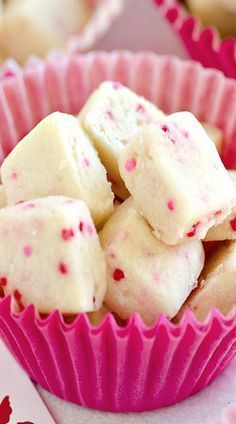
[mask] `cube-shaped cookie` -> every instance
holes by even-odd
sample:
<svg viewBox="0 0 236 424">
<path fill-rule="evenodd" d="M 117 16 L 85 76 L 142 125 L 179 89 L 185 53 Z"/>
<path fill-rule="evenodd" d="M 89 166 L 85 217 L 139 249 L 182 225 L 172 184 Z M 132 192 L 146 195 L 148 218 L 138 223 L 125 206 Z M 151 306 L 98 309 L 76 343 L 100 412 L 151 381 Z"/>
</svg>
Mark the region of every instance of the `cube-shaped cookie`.
<svg viewBox="0 0 236 424">
<path fill-rule="evenodd" d="M 19 143 L 5 160 L 1 168 L 1 176 L 8 203 L 13 204 L 20 200 L 26 200 L 53 195 L 61 195 L 84 200 L 90 210 L 95 224 L 100 228 L 113 211 L 113 195 L 110 184 L 106 177 L 106 171 L 99 159 L 96 151 L 81 128 L 77 119 L 70 115 L 57 112 L 46 117 Z"/>
<path fill-rule="evenodd" d="M 212 140 L 215 145 L 218 152 L 220 154 L 222 150 L 223 142 L 223 131 L 217 127 L 210 124 L 206 122 L 202 122 L 202 125 L 210 139 Z"/>
<path fill-rule="evenodd" d="M 2 19 L 2 24 L 0 34 L 0 43 L 9 56 L 13 56 L 17 61 L 23 64 L 30 54 L 35 54 L 43 58 L 50 49 L 62 46 L 68 38 L 81 30 L 89 18 L 90 14 L 90 9 L 87 1 L 83 0 L 12 0 L 7 2 Z"/>
<path fill-rule="evenodd" d="M 203 239 L 209 229 L 216 224 L 223 222 L 224 218 L 229 215 L 236 202 L 236 192 L 227 171 L 224 167 L 213 143 L 209 138 L 201 125 L 190 112 L 179 112 L 165 118 L 162 123 L 148 126 L 139 133 L 121 152 L 119 160 L 120 173 L 138 208 L 154 229 L 157 237 L 165 243 L 173 245 L 188 239 L 196 238 Z"/>
<path fill-rule="evenodd" d="M 178 319 L 182 316 L 183 312 L 188 308 L 192 310 L 197 318 L 201 321 L 207 318 L 208 315 L 212 308 L 218 308 L 222 314 L 226 315 L 231 312 L 232 308 L 236 305 L 236 242 L 227 242 L 226 244 L 219 248 L 207 262 L 202 273 L 199 285 L 192 293 L 186 301 L 178 315 Z"/>
<path fill-rule="evenodd" d="M 85 130 L 91 138 L 108 173 L 109 178 L 113 185 L 113 190 L 117 196 L 123 199 L 127 198 L 129 194 L 125 188 L 124 184 L 120 177 L 118 166 L 118 157 L 123 148 L 136 133 L 145 125 L 151 122 L 157 122 L 165 115 L 151 103 L 146 100 L 142 97 L 138 96 L 133 92 L 119 83 L 115 82 L 104 82 L 99 87 L 91 96 L 80 113 L 79 118 Z"/>
<path fill-rule="evenodd" d="M 105 298 L 106 304 L 123 319 L 129 318 L 133 312 L 138 312 L 147 324 L 152 324 L 160 313 L 166 313 L 169 317 L 173 317 L 181 307 L 183 303 L 196 285 L 198 277 L 203 267 L 204 261 L 204 251 L 200 240 L 190 240 L 176 246 L 166 246 L 154 236 L 151 228 L 147 222 L 136 209 L 132 198 L 128 198 L 123 204 L 118 207 L 112 217 L 108 220 L 100 234 L 101 243 L 104 250 L 107 269 L 107 290 Z"/>
<path fill-rule="evenodd" d="M 104 257 L 92 219 L 88 209 L 84 202 L 60 196 L 53 196 L 26 202 L 20 202 L 16 205 L 9 207 L 0 210 L 0 284 L 3 288 L 5 293 L 13 295 L 20 309 L 32 303 L 40 313 L 49 313 L 56 309 L 65 314 L 71 314 L 97 310 L 102 305 L 106 288 L 105 265 Z"/>
<path fill-rule="evenodd" d="M 207 241 L 212 241 L 231 240 L 235 240 L 236 238 L 236 207 L 234 207 L 231 214 L 227 217 L 225 219 L 222 223 L 213 227 L 208 231 L 206 236 L 205 239 Z M 236 171 L 229 171 L 229 174 L 236 190 Z"/>
</svg>

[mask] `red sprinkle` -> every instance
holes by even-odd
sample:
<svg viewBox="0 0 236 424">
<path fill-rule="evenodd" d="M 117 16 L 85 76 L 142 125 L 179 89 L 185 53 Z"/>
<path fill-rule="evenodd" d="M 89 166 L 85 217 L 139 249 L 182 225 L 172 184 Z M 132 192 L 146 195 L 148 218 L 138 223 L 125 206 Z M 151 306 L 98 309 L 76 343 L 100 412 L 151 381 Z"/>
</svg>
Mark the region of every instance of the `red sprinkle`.
<svg viewBox="0 0 236 424">
<path fill-rule="evenodd" d="M 137 162 L 135 158 L 130 158 L 132 159 L 127 159 L 125 163 L 125 167 L 128 172 L 130 172 L 134 170 L 137 164 Z"/>
<path fill-rule="evenodd" d="M 142 104 L 138 104 L 136 108 L 136 112 L 139 112 L 144 113 L 145 111 L 145 109 L 143 105 Z"/>
<path fill-rule="evenodd" d="M 236 216 L 233 216 L 235 217 L 231 219 L 230 224 L 231 227 L 233 231 L 236 231 Z"/>
<path fill-rule="evenodd" d="M 61 234 L 62 239 L 66 241 L 67 241 L 72 238 L 74 237 L 74 231 L 71 227 L 70 229 L 62 229 Z"/>
<path fill-rule="evenodd" d="M 94 295 L 93 297 L 93 303 L 97 302 L 96 301 L 96 297 Z"/>
<path fill-rule="evenodd" d="M 189 237 L 191 237 L 195 236 L 197 227 L 200 225 L 200 222 L 195 223 L 197 224 L 193 224 L 191 231 L 187 233 L 188 238 Z"/>
<path fill-rule="evenodd" d="M 222 214 L 222 210 L 219 210 L 215 212 L 214 216 L 218 216 Z"/>
<path fill-rule="evenodd" d="M 169 210 L 173 211 L 175 208 L 175 206 L 173 200 L 169 200 L 167 203 L 167 206 Z"/>
<path fill-rule="evenodd" d="M 114 120 L 115 120 L 115 119 L 114 115 L 112 111 L 108 110 L 107 112 L 106 110 L 106 115 L 107 115 L 109 119 Z"/>
<path fill-rule="evenodd" d="M 164 125 L 161 127 L 162 131 L 167 132 L 169 131 L 169 129 L 167 125 Z"/>
<path fill-rule="evenodd" d="M 23 251 L 25 256 L 28 257 L 32 255 L 32 247 L 30 245 L 26 245 L 25 247 L 24 245 Z"/>
<path fill-rule="evenodd" d="M 115 281 L 119 281 L 125 278 L 124 272 L 120 269 L 115 269 L 113 273 L 113 278 Z"/>
<path fill-rule="evenodd" d="M 84 227 L 84 223 L 81 221 L 79 224 L 79 228 L 80 232 L 83 232 Z"/>
<path fill-rule="evenodd" d="M 7 278 L 5 277 L 1 277 L 0 280 L 0 285 L 4 287 L 5 286 L 7 285 Z"/>
<path fill-rule="evenodd" d="M 21 300 L 22 296 L 22 295 L 18 290 L 14 290 L 13 295 L 15 299 L 20 310 L 21 312 L 24 308 L 24 306 Z"/>
<path fill-rule="evenodd" d="M 20 301 L 22 296 L 21 294 L 18 290 L 14 290 L 14 294 L 13 292 L 14 298 L 18 301 Z"/>
<path fill-rule="evenodd" d="M 18 201 L 14 204 L 17 205 L 25 203 L 25 200 L 21 200 L 19 201 Z"/>
<path fill-rule="evenodd" d="M 65 275 L 66 274 L 68 273 L 68 269 L 67 265 L 61 262 L 60 264 L 59 262 L 58 268 L 60 273 Z"/>
</svg>

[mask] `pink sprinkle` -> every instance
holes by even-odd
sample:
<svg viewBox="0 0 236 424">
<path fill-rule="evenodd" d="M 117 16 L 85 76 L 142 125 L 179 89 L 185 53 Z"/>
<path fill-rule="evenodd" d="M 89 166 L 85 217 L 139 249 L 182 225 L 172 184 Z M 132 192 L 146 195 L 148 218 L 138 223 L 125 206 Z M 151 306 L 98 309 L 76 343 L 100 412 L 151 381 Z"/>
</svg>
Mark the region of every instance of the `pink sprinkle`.
<svg viewBox="0 0 236 424">
<path fill-rule="evenodd" d="M 116 90 L 120 89 L 124 86 L 119 82 L 114 82 L 113 84 L 113 88 Z"/>
<path fill-rule="evenodd" d="M 114 115 L 112 111 L 108 110 L 107 112 L 106 110 L 106 116 L 107 114 L 108 118 L 114 121 L 115 119 Z"/>
<path fill-rule="evenodd" d="M 7 285 L 7 278 L 5 277 L 1 277 L 0 280 L 0 285 L 3 287 Z"/>
<path fill-rule="evenodd" d="M 222 214 L 222 210 L 219 210 L 215 212 L 214 215 L 214 216 L 218 216 Z"/>
<path fill-rule="evenodd" d="M 60 264 L 59 262 L 58 268 L 60 273 L 65 275 L 66 274 L 68 273 L 68 269 L 67 265 L 61 262 Z"/>
<path fill-rule="evenodd" d="M 7 78 L 16 76 L 16 74 L 13 70 L 9 69 L 7 69 L 3 72 L 2 77 Z"/>
<path fill-rule="evenodd" d="M 80 232 L 83 232 L 84 227 L 84 223 L 81 221 L 79 224 L 79 228 Z"/>
<path fill-rule="evenodd" d="M 24 245 L 23 251 L 25 256 L 28 257 L 32 255 L 32 247 L 30 245 L 26 245 L 25 247 Z"/>
<path fill-rule="evenodd" d="M 167 203 L 167 206 L 169 210 L 173 211 L 175 208 L 175 206 L 173 200 L 169 200 Z"/>
<path fill-rule="evenodd" d="M 31 209 L 36 208 L 36 205 L 33 203 L 27 203 L 25 207 L 23 208 L 26 209 Z"/>
<path fill-rule="evenodd" d="M 169 132 L 169 129 L 167 125 L 163 125 L 161 128 L 163 132 Z"/>
<path fill-rule="evenodd" d="M 86 227 L 86 229 L 90 236 L 91 235 L 93 234 L 93 227 L 89 224 L 87 224 Z"/>
<path fill-rule="evenodd" d="M 113 273 L 113 278 L 115 281 L 119 281 L 125 278 L 124 272 L 120 269 L 115 269 Z"/>
<path fill-rule="evenodd" d="M 71 238 L 74 237 L 74 231 L 71 227 L 70 229 L 62 229 L 61 234 L 62 239 L 66 241 L 67 241 Z"/>
<path fill-rule="evenodd" d="M 15 172 L 14 171 L 11 175 L 11 180 L 16 180 L 18 178 L 18 174 Z"/>
<path fill-rule="evenodd" d="M 142 104 L 138 104 L 136 108 L 136 112 L 139 112 L 144 113 L 145 111 L 145 109 L 143 105 Z"/>
<path fill-rule="evenodd" d="M 130 172 L 134 170 L 136 166 L 137 162 L 135 158 L 130 158 L 132 159 L 127 159 L 125 163 L 125 167 L 128 172 Z"/>
<path fill-rule="evenodd" d="M 233 231 L 236 231 L 236 216 L 235 216 L 231 219 L 230 224 L 230 225 Z"/>
<path fill-rule="evenodd" d="M 75 203 L 75 200 L 73 199 L 68 199 L 64 201 L 63 200 L 63 204 L 71 204 Z"/>
<path fill-rule="evenodd" d="M 197 224 L 193 224 L 192 229 L 187 234 L 188 237 L 192 237 L 195 236 L 197 228 L 200 224 L 200 222 L 195 223 Z"/>
<path fill-rule="evenodd" d="M 153 280 L 155 283 L 159 283 L 160 281 L 160 274 L 155 272 L 152 274 Z"/>
<path fill-rule="evenodd" d="M 88 158 L 84 158 L 83 161 L 84 164 L 87 168 L 90 164 L 90 162 Z"/>
<path fill-rule="evenodd" d="M 189 138 L 189 134 L 188 131 L 183 130 L 182 133 L 185 138 Z"/>
</svg>

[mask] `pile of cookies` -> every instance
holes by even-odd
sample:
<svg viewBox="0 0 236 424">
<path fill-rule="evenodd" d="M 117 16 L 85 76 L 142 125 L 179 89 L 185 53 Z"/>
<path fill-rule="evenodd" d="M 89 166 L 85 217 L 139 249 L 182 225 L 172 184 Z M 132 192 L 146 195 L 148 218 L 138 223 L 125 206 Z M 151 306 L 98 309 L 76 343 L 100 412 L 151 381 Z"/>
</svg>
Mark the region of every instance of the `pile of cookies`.
<svg viewBox="0 0 236 424">
<path fill-rule="evenodd" d="M 12 294 L 13 306 L 21 310 L 33 302 L 39 314 L 47 314 L 58 308 L 66 318 L 87 311 L 93 323 L 99 323 L 107 311 L 111 311 L 122 320 L 126 320 L 136 311 L 147 325 L 152 324 L 161 312 L 172 318 L 179 319 L 186 307 L 190 307 L 201 321 L 214 305 L 227 315 L 235 303 L 236 249 L 236 180 L 234 171 L 228 172 L 222 163 L 212 138 L 216 141 L 219 151 L 222 137 L 221 131 L 208 125 L 204 127 L 190 112 L 179 112 L 167 116 L 154 105 L 117 82 L 107 82 L 101 84 L 88 100 L 77 118 L 57 111 L 43 119 L 14 149 L 4 161 L 1 168 L 0 251 L 0 283 L 5 295 Z M 206 260 L 204 247 L 217 241 L 217 246 Z"/>
<path fill-rule="evenodd" d="M 91 16 L 92 12 L 92 1 L 84 0 L 0 0 L 0 51 L 2 58 L 13 57 L 22 65 L 30 55 L 34 54 L 40 57 L 44 57 L 52 49 L 58 47 L 62 47 L 69 37 L 79 33 L 87 23 Z"/>
</svg>

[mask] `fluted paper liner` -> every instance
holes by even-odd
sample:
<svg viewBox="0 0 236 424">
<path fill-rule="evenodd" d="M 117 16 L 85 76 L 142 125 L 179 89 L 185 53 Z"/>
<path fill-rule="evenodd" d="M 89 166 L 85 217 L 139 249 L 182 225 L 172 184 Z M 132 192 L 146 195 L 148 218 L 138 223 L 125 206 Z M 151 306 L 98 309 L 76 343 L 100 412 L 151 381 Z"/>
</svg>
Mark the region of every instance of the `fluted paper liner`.
<svg viewBox="0 0 236 424">
<path fill-rule="evenodd" d="M 166 20 L 174 29 L 179 36 L 188 52 L 191 58 L 200 62 L 206 67 L 214 68 L 223 71 L 225 75 L 231 78 L 236 78 L 236 39 L 232 37 L 222 40 L 216 28 L 210 27 L 203 28 L 198 19 L 190 15 L 186 10 L 183 5 L 180 4 L 178 0 L 153 0 Z"/>
<path fill-rule="evenodd" d="M 85 313 L 81 315 L 70 325 L 65 324 L 61 315 L 56 311 L 44 320 L 38 318 L 32 305 L 17 315 L 10 310 L 10 296 L 0 300 L 0 334 L 31 378 L 49 391 L 62 398 L 92 408 L 114 411 L 143 411 L 168 405 L 181 400 L 205 387 L 221 372 L 234 355 L 236 348 L 236 310 L 227 319 L 214 309 L 204 324 L 198 323 L 191 312 L 187 311 L 178 325 L 172 324 L 166 316 L 161 316 L 153 327 L 146 327 L 138 315 L 134 315 L 125 327 L 120 327 L 111 314 L 107 315 L 99 327 L 92 327 Z M 168 113 L 180 110 L 190 110 L 200 119 L 218 126 L 224 131 L 223 161 L 229 166 L 236 165 L 236 81 L 227 79 L 218 71 L 203 68 L 199 63 L 146 53 L 115 52 L 107 53 L 100 52 L 70 57 L 63 56 L 49 59 L 44 63 L 39 60 L 31 61 L 22 72 L 21 68 L 8 78 L 3 78 L 0 84 L 0 161 L 4 158 L 22 137 L 26 134 L 46 115 L 57 110 L 73 114 L 77 114 L 92 91 L 105 79 L 119 81 L 150 100 Z"/>
</svg>

